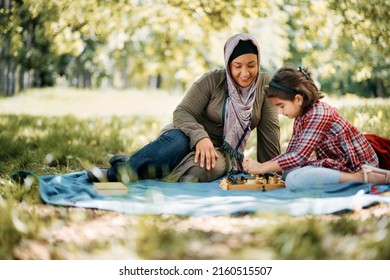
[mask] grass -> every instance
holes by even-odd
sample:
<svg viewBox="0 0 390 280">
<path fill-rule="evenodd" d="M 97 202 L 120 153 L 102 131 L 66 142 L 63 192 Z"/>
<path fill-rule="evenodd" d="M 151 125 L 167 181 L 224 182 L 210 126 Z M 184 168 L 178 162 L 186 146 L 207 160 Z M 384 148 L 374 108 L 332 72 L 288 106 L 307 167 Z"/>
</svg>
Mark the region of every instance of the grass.
<svg viewBox="0 0 390 280">
<path fill-rule="evenodd" d="M 191 217 L 172 215 L 129 215 L 107 211 L 46 205 L 41 202 L 36 181 L 31 180 L 22 185 L 10 180 L 10 175 L 17 170 L 29 170 L 39 175 L 68 173 L 88 169 L 94 166 L 107 166 L 109 157 L 113 154 L 121 153 L 130 154 L 155 138 L 161 127 L 169 121 L 173 105 L 180 101 L 181 96 L 157 92 L 144 93 L 144 100 L 140 92 L 114 92 L 108 93 L 47 89 L 25 93 L 17 97 L 0 99 L 0 181 L 0 259 L 390 259 L 390 206 L 378 205 L 358 211 L 330 215 L 297 217 L 273 214 L 260 214 L 214 217 Z M 338 107 L 341 113 L 364 133 L 374 133 L 390 138 L 390 101 L 361 99 L 349 96 L 342 98 L 329 98 L 328 102 Z M 291 121 L 281 117 L 282 146 L 286 147 L 291 131 Z M 248 155 L 254 155 L 254 136 L 250 138 Z M 143 111 L 139 104 L 148 104 L 148 110 Z"/>
</svg>

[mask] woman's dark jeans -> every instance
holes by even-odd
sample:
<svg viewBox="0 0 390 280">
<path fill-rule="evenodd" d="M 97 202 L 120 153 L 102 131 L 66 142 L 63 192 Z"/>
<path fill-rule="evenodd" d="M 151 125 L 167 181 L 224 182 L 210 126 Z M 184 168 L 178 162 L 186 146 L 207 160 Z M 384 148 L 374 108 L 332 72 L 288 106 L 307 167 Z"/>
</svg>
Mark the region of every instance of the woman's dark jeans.
<svg viewBox="0 0 390 280">
<path fill-rule="evenodd" d="M 113 182 L 118 181 L 135 181 L 139 179 L 161 179 L 167 176 L 180 162 L 190 151 L 190 143 L 189 138 L 180 130 L 174 129 L 166 132 L 161 135 L 155 140 L 145 146 L 130 157 L 127 161 L 114 164 L 111 168 L 108 169 L 108 180 Z"/>
</svg>

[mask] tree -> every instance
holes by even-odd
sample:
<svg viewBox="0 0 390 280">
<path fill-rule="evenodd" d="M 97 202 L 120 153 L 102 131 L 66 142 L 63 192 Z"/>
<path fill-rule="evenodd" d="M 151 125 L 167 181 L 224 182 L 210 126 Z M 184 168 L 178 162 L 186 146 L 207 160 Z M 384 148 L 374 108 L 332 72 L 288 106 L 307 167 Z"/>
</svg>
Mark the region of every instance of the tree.
<svg viewBox="0 0 390 280">
<path fill-rule="evenodd" d="M 238 15 L 249 18 L 264 16 L 268 8 L 268 1 L 220 0 L 213 1 L 171 0 L 149 0 L 129 1 L 117 0 L 113 1 L 93 0 L 78 1 L 74 0 L 15 0 L 6 2 L 6 8 L 0 11 L 6 18 L 1 22 L 5 24 L 2 33 L 5 42 L 1 46 L 1 65 L 7 65 L 15 77 L 19 76 L 19 88 L 52 85 L 58 75 L 65 75 L 70 84 L 81 87 L 99 85 L 105 78 L 115 85 L 116 76 L 120 73 L 122 86 L 142 86 L 151 77 L 158 77 L 159 84 L 168 87 L 185 84 L 199 73 L 215 64 L 213 57 L 208 54 L 213 52 L 213 38 L 216 32 L 222 32 L 228 28 L 232 18 Z M 8 79 L 8 85 L 15 87 L 15 79 Z M 2 79 L 11 75 L 2 74 Z"/>
<path fill-rule="evenodd" d="M 11 95 L 24 88 L 54 85 L 58 76 L 64 76 L 70 85 L 80 87 L 96 87 L 104 85 L 121 88 L 150 86 L 170 88 L 178 87 L 184 88 L 204 71 L 223 66 L 222 48 L 225 41 L 232 33 L 247 32 L 254 34 L 259 40 L 263 54 L 261 65 L 269 71 L 274 71 L 286 60 L 309 66 L 320 83 L 323 91 L 332 93 L 343 92 L 356 92 L 361 95 L 389 96 L 389 78 L 387 49 L 389 44 L 389 19 L 387 15 L 390 5 L 389 1 L 324 0 L 278 0 L 274 1 L 236 0 L 197 1 L 189 0 L 137 0 L 133 1 L 117 0 L 112 1 L 96 0 L 2 0 L 0 6 L 0 91 Z"/>
<path fill-rule="evenodd" d="M 46 3 L 42 1 L 24 0 L 15 0 L 11 1 L 3 1 L 3 7 L 1 13 L 4 19 L 1 24 L 2 28 L 1 35 L 2 36 L 0 65 L 2 65 L 0 73 L 2 74 L 3 85 L 0 90 L 4 92 L 8 95 L 13 95 L 15 91 L 30 87 L 50 86 L 54 85 L 57 71 L 57 64 L 58 58 L 56 54 L 51 51 L 51 43 L 50 36 L 46 36 L 46 23 L 55 20 L 56 12 L 55 8 L 50 1 Z"/>
<path fill-rule="evenodd" d="M 377 97 L 383 97 L 390 94 L 390 92 L 386 92 L 385 87 L 390 87 L 389 76 L 389 70 L 390 59 L 388 50 L 390 41 L 388 26 L 390 26 L 389 12 L 390 8 L 390 2 L 377 0 L 367 1 L 356 1 L 348 0 L 346 1 L 334 0 L 329 3 L 331 9 L 343 16 L 341 22 L 344 30 L 339 39 L 339 45 L 345 48 L 352 46 L 353 53 L 355 58 L 353 79 L 358 82 L 366 82 L 368 89 L 373 85 L 374 93 Z M 340 53 L 336 58 L 342 60 Z"/>
<path fill-rule="evenodd" d="M 12 28 L 10 24 L 11 22 L 11 0 L 6 0 L 0 2 L 0 40 L 0 93 L 3 92 L 7 95 L 12 95 L 15 91 L 15 79 L 16 65 L 12 58 L 12 46 L 11 42 Z"/>
<path fill-rule="evenodd" d="M 329 92 L 355 92 L 363 96 L 370 96 L 374 90 L 374 95 L 380 97 L 389 96 L 388 88 L 390 84 L 388 80 L 389 73 L 388 68 L 390 58 L 388 57 L 389 35 L 388 29 L 389 23 L 388 13 L 390 6 L 389 1 L 372 0 L 374 1 L 336 0 L 325 1 L 317 0 L 309 1 L 287 0 L 283 8 L 290 16 L 289 25 L 291 29 L 290 38 L 291 42 L 290 49 L 295 62 L 301 63 L 314 69 L 316 76 L 321 83 L 323 90 Z"/>
</svg>

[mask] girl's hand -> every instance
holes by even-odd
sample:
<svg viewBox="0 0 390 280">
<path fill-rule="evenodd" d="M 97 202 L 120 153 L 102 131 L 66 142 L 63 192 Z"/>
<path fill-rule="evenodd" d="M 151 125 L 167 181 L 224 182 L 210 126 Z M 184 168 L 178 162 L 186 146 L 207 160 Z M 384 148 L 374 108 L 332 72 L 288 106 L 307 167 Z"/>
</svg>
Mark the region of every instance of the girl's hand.
<svg viewBox="0 0 390 280">
<path fill-rule="evenodd" d="M 261 173 L 261 166 L 262 164 L 256 161 L 249 158 L 244 158 L 243 163 L 243 165 L 244 171 L 248 173 L 253 175 L 257 175 L 263 173 L 262 171 Z"/>
<path fill-rule="evenodd" d="M 202 168 L 206 165 L 206 169 L 209 170 L 215 167 L 216 163 L 216 159 L 217 160 L 219 156 L 216 151 L 213 144 L 209 138 L 203 138 L 196 143 L 196 149 L 194 161 L 196 164 L 199 160 L 199 163 Z"/>
</svg>

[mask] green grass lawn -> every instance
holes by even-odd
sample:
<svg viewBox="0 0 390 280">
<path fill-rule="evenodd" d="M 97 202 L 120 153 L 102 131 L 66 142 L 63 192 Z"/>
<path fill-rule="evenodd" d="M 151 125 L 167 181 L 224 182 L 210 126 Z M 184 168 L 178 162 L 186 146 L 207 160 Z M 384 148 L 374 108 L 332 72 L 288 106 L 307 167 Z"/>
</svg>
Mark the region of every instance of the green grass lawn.
<svg viewBox="0 0 390 280">
<path fill-rule="evenodd" d="M 94 92 L 47 89 L 25 93 L 15 98 L 0 98 L 0 259 L 390 259 L 390 206 L 378 205 L 359 211 L 334 215 L 296 217 L 272 214 L 257 214 L 237 216 L 209 217 L 186 217 L 171 215 L 127 215 L 108 211 L 50 206 L 43 204 L 39 198 L 37 182 L 30 182 L 20 185 L 10 180 L 10 174 L 21 169 L 29 170 L 39 175 L 68 173 L 88 169 L 94 166 L 107 166 L 110 155 L 121 153 L 130 154 L 155 138 L 160 129 L 169 121 L 171 112 L 182 97 L 161 92 Z M 364 133 L 374 133 L 390 138 L 390 100 L 365 100 L 348 96 L 343 98 L 327 98 L 328 102 L 337 107 L 343 115 Z M 291 131 L 291 121 L 281 117 L 282 147 L 286 147 Z M 254 155 L 254 137 L 251 137 L 248 147 L 248 155 Z"/>
</svg>

